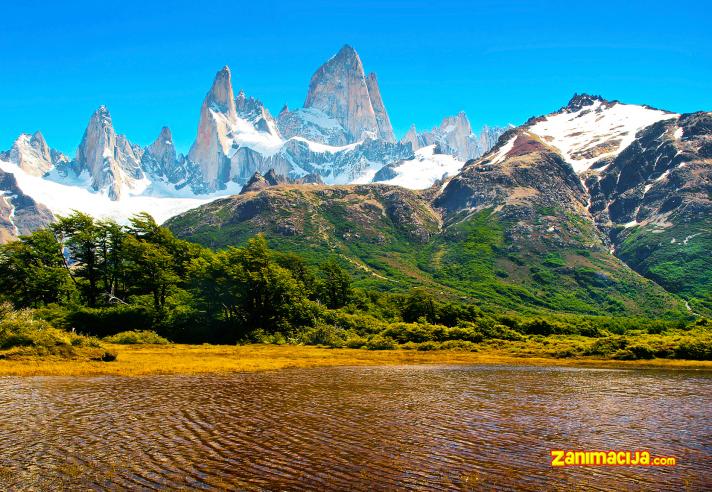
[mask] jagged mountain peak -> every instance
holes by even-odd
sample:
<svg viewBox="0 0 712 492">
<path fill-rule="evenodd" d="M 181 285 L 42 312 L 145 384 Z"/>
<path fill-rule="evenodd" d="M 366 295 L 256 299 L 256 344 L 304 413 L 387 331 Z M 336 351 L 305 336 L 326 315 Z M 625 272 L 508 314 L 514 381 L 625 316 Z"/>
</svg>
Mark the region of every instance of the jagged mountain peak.
<svg viewBox="0 0 712 492">
<path fill-rule="evenodd" d="M 169 147 L 173 148 L 175 146 L 173 144 L 172 133 L 169 127 L 163 126 L 159 134 L 150 146 L 147 148 L 156 150 L 159 149 L 163 149 Z"/>
<path fill-rule="evenodd" d="M 472 130 L 470 122 L 465 112 L 460 110 L 456 115 L 452 116 L 448 116 L 444 117 L 439 128 L 444 131 L 451 131 L 455 130 L 462 133 L 466 134 L 470 134 Z"/>
<path fill-rule="evenodd" d="M 130 143 L 125 136 L 116 134 L 110 114 L 106 106 L 101 105 L 92 115 L 85 131 L 74 162 L 74 168 L 77 175 L 86 170 L 91 178 L 91 186 L 96 191 L 105 191 L 111 200 L 118 200 L 143 177 L 140 162 L 143 151 L 138 147 Z"/>
<path fill-rule="evenodd" d="M 172 145 L 172 133 L 169 127 L 165 126 L 163 126 L 157 140 L 161 140 L 167 143 L 171 143 Z"/>
<path fill-rule="evenodd" d="M 331 60 L 337 59 L 342 60 L 358 60 L 360 63 L 360 58 L 357 52 L 352 46 L 348 44 L 344 44 L 341 48 Z"/>
<path fill-rule="evenodd" d="M 609 101 L 601 97 L 584 94 L 575 94 L 566 106 L 554 113 L 531 119 L 525 124 L 529 131 L 542 139 L 548 144 L 556 148 L 577 173 L 587 172 L 597 162 L 615 157 L 633 142 L 638 131 L 661 120 L 680 117 L 676 114 L 634 104 L 624 104 L 618 101 Z"/>
<path fill-rule="evenodd" d="M 37 142 L 37 143 L 43 147 L 47 147 L 47 143 L 41 131 L 37 130 L 31 136 L 31 141 Z"/>
<path fill-rule="evenodd" d="M 574 112 L 578 111 L 584 107 L 593 105 L 596 101 L 604 104 L 609 104 L 611 103 L 599 95 L 592 95 L 585 93 L 577 94 L 579 93 L 574 93 L 574 94 L 567 104 L 563 109 L 570 110 L 568 111 Z"/>
<path fill-rule="evenodd" d="M 217 72 L 210 90 L 206 96 L 205 103 L 209 108 L 219 112 L 227 114 L 231 118 L 236 115 L 235 100 L 231 78 L 231 72 L 229 67 L 226 65 Z"/>
<path fill-rule="evenodd" d="M 10 150 L 6 152 L 0 153 L 0 159 L 6 160 L 17 165 L 21 169 L 27 173 L 36 176 L 42 176 L 52 168 L 55 164 L 68 161 L 68 158 L 62 153 L 50 148 L 41 132 L 37 130 L 34 134 L 28 134 L 24 133 L 18 136 Z"/>
<path fill-rule="evenodd" d="M 315 71 L 311 79 L 307 96 L 303 107 L 317 110 L 338 121 L 345 131 L 347 144 L 364 139 L 366 134 L 383 135 L 381 129 L 390 125 L 380 95 L 377 83 L 374 78 L 369 85 L 362 63 L 354 49 L 347 45 Z"/>
<path fill-rule="evenodd" d="M 391 142 L 395 142 L 395 135 L 389 117 L 382 99 L 376 73 L 372 71 L 367 77 L 366 82 L 373 109 L 374 110 L 378 126 L 378 135 L 385 140 Z"/>
</svg>

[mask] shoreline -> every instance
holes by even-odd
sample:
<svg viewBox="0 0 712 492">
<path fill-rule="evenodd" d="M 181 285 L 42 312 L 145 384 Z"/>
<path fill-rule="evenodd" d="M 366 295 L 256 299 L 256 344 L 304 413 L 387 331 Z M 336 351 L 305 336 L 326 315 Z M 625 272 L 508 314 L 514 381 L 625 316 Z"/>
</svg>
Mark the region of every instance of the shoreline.
<svg viewBox="0 0 712 492">
<path fill-rule="evenodd" d="M 274 345 L 257 344 L 247 345 L 122 345 L 106 344 L 107 348 L 119 354 L 116 361 L 106 362 L 50 357 L 34 357 L 0 360 L 0 377 L 17 376 L 122 376 L 220 374 L 277 370 L 289 368 L 305 368 L 347 366 L 448 365 L 497 365 L 571 367 L 609 369 L 654 369 L 712 371 L 712 361 L 701 361 L 670 359 L 654 359 L 629 361 L 606 359 L 582 358 L 558 358 L 542 356 L 516 356 L 504 350 L 489 349 L 473 352 L 453 350 L 420 351 L 403 349 L 378 351 L 342 348 L 338 349 L 312 346 Z"/>
</svg>

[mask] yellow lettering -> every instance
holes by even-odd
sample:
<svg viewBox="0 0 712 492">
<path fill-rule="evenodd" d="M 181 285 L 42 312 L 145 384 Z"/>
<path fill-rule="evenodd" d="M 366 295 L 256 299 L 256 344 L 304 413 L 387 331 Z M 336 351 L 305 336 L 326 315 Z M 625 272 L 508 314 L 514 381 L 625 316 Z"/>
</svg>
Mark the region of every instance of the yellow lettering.
<svg viewBox="0 0 712 492">
<path fill-rule="evenodd" d="M 604 465 L 606 462 L 606 453 L 601 451 L 597 451 L 599 452 L 593 452 L 589 453 L 589 455 L 590 459 L 589 464 L 598 465 Z"/>
<path fill-rule="evenodd" d="M 650 463 L 650 453 L 646 451 L 642 451 L 644 452 L 640 453 L 640 457 L 639 461 L 640 465 L 649 465 Z"/>
<path fill-rule="evenodd" d="M 563 450 L 551 450 L 551 458 L 552 456 L 551 466 L 565 466 L 565 464 L 563 460 L 565 453 Z"/>
</svg>

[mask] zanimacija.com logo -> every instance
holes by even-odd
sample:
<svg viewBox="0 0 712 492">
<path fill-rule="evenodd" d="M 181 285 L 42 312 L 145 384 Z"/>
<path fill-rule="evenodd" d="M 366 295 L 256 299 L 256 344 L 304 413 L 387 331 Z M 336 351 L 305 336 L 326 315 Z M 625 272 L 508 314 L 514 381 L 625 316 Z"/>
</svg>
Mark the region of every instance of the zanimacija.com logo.
<svg viewBox="0 0 712 492">
<path fill-rule="evenodd" d="M 580 450 L 551 450 L 551 467 L 579 466 L 673 466 L 677 464 L 676 457 L 652 457 L 649 451 L 637 451 L 609 450 L 607 451 L 595 450 L 584 451 Z"/>
</svg>

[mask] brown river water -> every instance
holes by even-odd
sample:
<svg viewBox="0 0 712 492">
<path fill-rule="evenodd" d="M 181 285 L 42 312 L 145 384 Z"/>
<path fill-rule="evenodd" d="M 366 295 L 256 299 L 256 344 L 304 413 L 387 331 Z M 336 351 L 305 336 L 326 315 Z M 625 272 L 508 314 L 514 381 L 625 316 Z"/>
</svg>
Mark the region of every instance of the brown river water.
<svg viewBox="0 0 712 492">
<path fill-rule="evenodd" d="M 0 378 L 0 490 L 174 490 L 178 489 L 241 490 L 712 490 L 712 374 L 705 372 L 490 366 L 408 366 L 293 369 L 274 372 L 192 376 Z M 550 449 L 649 450 L 653 455 L 678 457 L 677 467 L 550 467 Z"/>
</svg>

